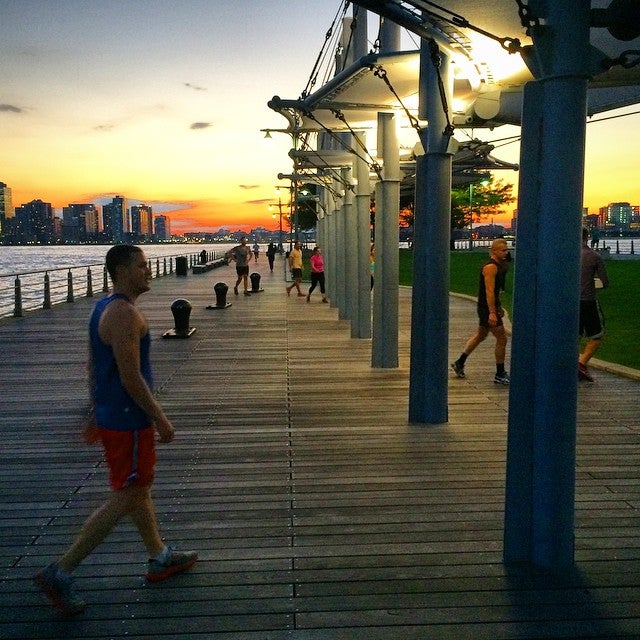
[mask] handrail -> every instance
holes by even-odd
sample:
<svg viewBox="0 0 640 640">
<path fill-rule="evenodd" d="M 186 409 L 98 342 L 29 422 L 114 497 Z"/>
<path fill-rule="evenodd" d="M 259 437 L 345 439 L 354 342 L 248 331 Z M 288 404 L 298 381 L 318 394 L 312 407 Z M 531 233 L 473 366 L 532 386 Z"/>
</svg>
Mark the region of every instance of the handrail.
<svg viewBox="0 0 640 640">
<path fill-rule="evenodd" d="M 93 282 L 100 282 L 98 275 L 102 276 L 102 291 L 107 293 L 109 280 L 104 262 L 93 262 L 85 264 L 18 272 L 0 275 L 0 317 L 22 317 L 25 311 L 31 311 L 42 308 L 49 309 L 55 304 L 72 303 L 79 297 L 92 297 L 94 293 Z M 176 269 L 176 258 L 187 258 L 189 268 L 202 261 L 202 251 L 148 258 L 152 279 L 173 274 Z M 215 251 L 206 251 L 206 261 L 216 260 L 221 252 Z M 101 272 L 93 274 L 92 269 Z"/>
</svg>

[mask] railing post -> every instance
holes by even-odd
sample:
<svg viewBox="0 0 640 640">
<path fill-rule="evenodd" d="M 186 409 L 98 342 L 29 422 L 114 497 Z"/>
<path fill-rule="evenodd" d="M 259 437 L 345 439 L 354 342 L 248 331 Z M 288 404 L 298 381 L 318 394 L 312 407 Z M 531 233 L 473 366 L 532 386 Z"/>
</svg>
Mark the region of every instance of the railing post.
<svg viewBox="0 0 640 640">
<path fill-rule="evenodd" d="M 87 270 L 87 284 L 86 297 L 93 297 L 92 282 L 92 275 L 90 267 L 88 267 Z"/>
<path fill-rule="evenodd" d="M 173 259 L 172 255 L 169 259 L 169 264 L 170 274 L 172 274 L 174 270 L 173 265 Z"/>
<path fill-rule="evenodd" d="M 159 278 L 160 276 L 160 262 L 158 257 L 156 260 L 156 278 Z"/>
<path fill-rule="evenodd" d="M 163 275 L 166 276 L 167 274 L 167 262 L 166 258 L 167 257 L 163 258 Z"/>
<path fill-rule="evenodd" d="M 635 253 L 634 250 L 634 241 L 632 238 L 631 242 L 630 253 L 631 254 L 633 255 Z"/>
<path fill-rule="evenodd" d="M 47 271 L 44 277 L 44 290 L 43 309 L 51 309 L 52 307 L 51 301 L 50 282 L 50 277 Z"/>
<path fill-rule="evenodd" d="M 108 292 L 108 274 L 106 266 L 104 266 L 103 269 L 103 292 Z"/>
<path fill-rule="evenodd" d="M 19 277 L 16 277 L 15 281 L 14 292 L 14 308 L 13 317 L 22 317 L 23 315 L 22 307 L 21 284 Z"/>
<path fill-rule="evenodd" d="M 70 268 L 67 275 L 67 296 L 66 303 L 74 303 L 73 280 L 73 276 Z"/>
<path fill-rule="evenodd" d="M 616 254 L 620 254 L 619 240 L 616 240 Z"/>
</svg>

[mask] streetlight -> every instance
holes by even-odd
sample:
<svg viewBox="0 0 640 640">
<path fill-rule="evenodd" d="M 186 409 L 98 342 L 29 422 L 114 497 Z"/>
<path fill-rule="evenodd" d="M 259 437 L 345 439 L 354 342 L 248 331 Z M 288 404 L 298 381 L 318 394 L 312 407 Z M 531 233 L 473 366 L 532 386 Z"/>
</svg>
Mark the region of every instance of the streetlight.
<svg viewBox="0 0 640 640">
<path fill-rule="evenodd" d="M 470 181 L 469 186 L 469 215 L 470 219 L 469 224 L 469 250 L 472 250 L 473 246 L 473 205 L 474 187 L 474 183 Z M 490 179 L 485 178 L 478 183 L 482 186 L 486 186 L 490 184 Z"/>
<path fill-rule="evenodd" d="M 275 219 L 277 215 L 279 218 L 279 237 L 278 250 L 281 254 L 283 251 L 283 242 L 282 233 L 283 235 L 282 218 L 283 214 L 282 209 L 282 203 L 280 191 L 280 187 L 276 187 L 276 192 L 278 195 L 278 201 L 277 205 L 278 209 L 278 213 L 273 212 L 271 216 Z M 274 205 L 269 205 L 269 209 L 272 210 Z"/>
</svg>

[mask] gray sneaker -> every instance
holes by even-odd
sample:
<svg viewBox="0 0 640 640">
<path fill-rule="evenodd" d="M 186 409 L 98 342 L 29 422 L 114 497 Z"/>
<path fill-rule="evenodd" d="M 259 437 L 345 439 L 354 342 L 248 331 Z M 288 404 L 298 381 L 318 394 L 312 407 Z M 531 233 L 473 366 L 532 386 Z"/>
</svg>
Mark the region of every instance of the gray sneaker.
<svg viewBox="0 0 640 640">
<path fill-rule="evenodd" d="M 458 378 L 465 378 L 464 365 L 463 365 L 458 361 L 454 361 L 451 365 L 451 367 Z"/>
<path fill-rule="evenodd" d="M 505 372 L 500 374 L 496 373 L 494 377 L 494 383 L 496 384 L 508 386 L 510 383 L 510 378 L 509 373 Z"/>
<path fill-rule="evenodd" d="M 86 603 L 78 596 L 73 593 L 72 584 L 72 578 L 66 574 L 62 574 L 57 564 L 53 563 L 48 566 L 43 570 L 35 574 L 33 579 L 38 586 L 51 603 L 59 609 L 64 615 L 73 616 L 82 612 L 86 608 Z"/>
<path fill-rule="evenodd" d="M 151 582 L 158 582 L 164 580 L 177 573 L 185 571 L 192 567 L 196 562 L 198 558 L 197 552 L 191 551 L 181 552 L 170 548 L 169 556 L 165 562 L 160 562 L 154 559 L 148 560 L 146 579 Z"/>
</svg>

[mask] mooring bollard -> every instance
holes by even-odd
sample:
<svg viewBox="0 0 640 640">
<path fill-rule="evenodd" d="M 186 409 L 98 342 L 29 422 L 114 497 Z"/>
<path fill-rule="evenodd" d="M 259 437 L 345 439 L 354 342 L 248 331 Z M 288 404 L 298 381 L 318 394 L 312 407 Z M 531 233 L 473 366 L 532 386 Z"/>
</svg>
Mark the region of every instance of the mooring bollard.
<svg viewBox="0 0 640 640">
<path fill-rule="evenodd" d="M 261 277 L 259 273 L 255 272 L 250 274 L 251 287 L 251 293 L 258 293 L 264 290 L 260 288 L 260 281 Z"/>
<path fill-rule="evenodd" d="M 228 290 L 228 285 L 223 282 L 219 282 L 214 285 L 214 291 L 216 298 L 216 305 L 209 305 L 205 308 L 210 309 L 224 309 L 230 307 L 232 304 L 227 302 L 226 298 Z"/>
<path fill-rule="evenodd" d="M 164 338 L 188 338 L 196 329 L 190 326 L 190 315 L 192 308 L 191 303 L 185 299 L 177 299 L 171 304 L 171 309 L 174 319 L 175 328 L 167 331 L 163 335 Z"/>
</svg>

